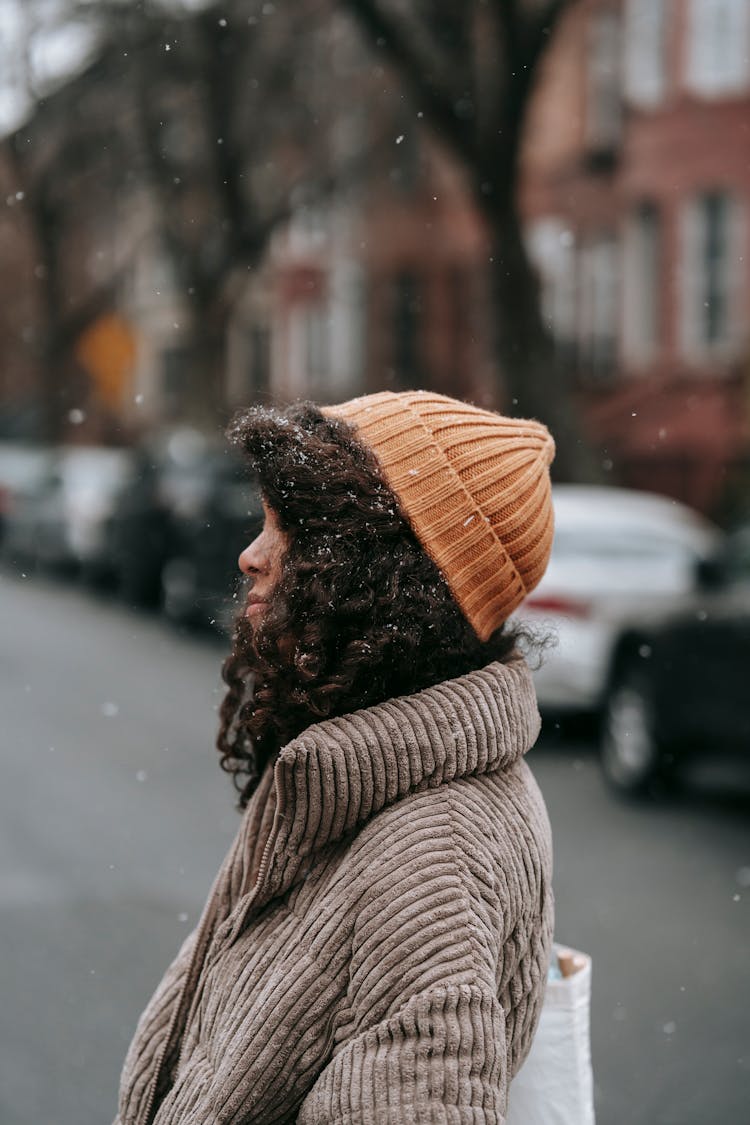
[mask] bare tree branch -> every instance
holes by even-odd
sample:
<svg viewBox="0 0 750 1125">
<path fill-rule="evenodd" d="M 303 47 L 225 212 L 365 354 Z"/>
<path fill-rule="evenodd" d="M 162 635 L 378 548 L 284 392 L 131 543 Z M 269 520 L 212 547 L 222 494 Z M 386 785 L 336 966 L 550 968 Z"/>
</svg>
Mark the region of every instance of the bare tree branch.
<svg viewBox="0 0 750 1125">
<path fill-rule="evenodd" d="M 503 74 L 495 89 L 492 106 L 485 107 L 485 126 L 475 182 L 488 196 L 487 206 L 507 206 L 500 197 L 515 192 L 519 157 L 527 115 L 538 74 L 538 67 L 562 17 L 578 0 L 546 0 L 542 5 L 514 0 L 493 0 L 493 12 L 498 28 L 498 53 L 503 59 Z M 492 190 L 487 194 L 488 183 Z"/>
<path fill-rule="evenodd" d="M 405 26 L 374 0 L 342 0 L 343 5 L 360 25 L 366 36 L 381 48 L 397 71 L 401 80 L 407 88 L 415 104 L 422 112 L 433 129 L 463 161 L 472 163 L 477 158 L 473 130 L 456 115 L 454 103 L 446 83 L 431 82 L 426 77 L 435 66 L 434 61 L 428 58 Z"/>
<path fill-rule="evenodd" d="M 501 32 L 500 42 L 506 67 L 512 64 L 520 58 L 521 37 L 522 33 L 521 19 L 517 0 L 492 0 L 492 10 Z"/>
<path fill-rule="evenodd" d="M 524 56 L 527 66 L 531 68 L 535 67 L 555 33 L 564 14 L 574 6 L 577 0 L 548 0 L 535 19 L 529 19 L 528 26 L 528 32 L 524 49 Z"/>
<path fill-rule="evenodd" d="M 528 256 L 518 198 L 520 154 L 527 114 L 542 59 L 560 19 L 577 0 L 491 0 L 487 5 L 471 5 L 477 17 L 473 47 L 476 97 L 470 121 L 460 119 L 451 98 L 452 84 L 429 80 L 430 45 L 435 43 L 434 25 L 440 14 L 440 0 L 424 0 L 407 19 L 398 19 L 385 0 L 339 0 L 340 6 L 354 15 L 373 45 L 385 51 L 406 92 L 418 98 L 427 126 L 445 141 L 465 173 L 487 233 L 488 280 L 492 303 L 491 330 L 498 382 L 520 412 L 547 420 L 558 438 L 558 467 L 567 479 L 596 479 L 596 463 L 581 436 L 555 345 L 541 312 L 538 275 Z"/>
</svg>

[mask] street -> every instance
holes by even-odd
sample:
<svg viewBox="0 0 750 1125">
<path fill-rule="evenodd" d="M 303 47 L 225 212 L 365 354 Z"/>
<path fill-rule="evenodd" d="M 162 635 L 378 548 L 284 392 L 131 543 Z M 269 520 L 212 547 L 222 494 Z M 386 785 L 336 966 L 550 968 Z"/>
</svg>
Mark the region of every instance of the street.
<svg viewBox="0 0 750 1125">
<path fill-rule="evenodd" d="M 217 641 L 181 635 L 157 619 L 137 615 L 69 588 L 5 575 L 0 578 L 3 630 L 0 658 L 3 784 L 0 793 L 0 1125 L 105 1125 L 114 1117 L 119 1069 L 140 1010 L 197 915 L 237 823 L 233 792 L 213 749 L 222 647 Z M 625 805 L 605 790 L 592 748 L 583 738 L 562 740 L 551 735 L 533 751 L 529 759 L 546 797 L 555 833 L 556 939 L 586 950 L 593 956 L 592 1032 L 598 1125 L 744 1125 L 750 1103 L 750 791 L 701 777 L 680 798 L 662 804 Z"/>
</svg>

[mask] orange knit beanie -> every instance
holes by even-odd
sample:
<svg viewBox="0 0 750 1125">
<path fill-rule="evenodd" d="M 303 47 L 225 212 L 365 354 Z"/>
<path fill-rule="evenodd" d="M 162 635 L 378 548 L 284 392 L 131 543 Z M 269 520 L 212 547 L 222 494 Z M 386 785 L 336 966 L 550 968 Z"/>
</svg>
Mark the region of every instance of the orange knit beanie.
<svg viewBox="0 0 750 1125">
<path fill-rule="evenodd" d="M 545 426 L 537 421 L 508 418 L 438 394 L 417 392 L 371 394 L 322 410 L 327 416 L 342 419 L 354 427 L 361 442 L 374 452 L 387 482 L 421 544 L 443 574 L 458 604 L 480 638 L 486 641 L 537 584 L 546 568 L 552 543 L 553 525 L 549 467 L 554 455 L 554 441 Z"/>
</svg>

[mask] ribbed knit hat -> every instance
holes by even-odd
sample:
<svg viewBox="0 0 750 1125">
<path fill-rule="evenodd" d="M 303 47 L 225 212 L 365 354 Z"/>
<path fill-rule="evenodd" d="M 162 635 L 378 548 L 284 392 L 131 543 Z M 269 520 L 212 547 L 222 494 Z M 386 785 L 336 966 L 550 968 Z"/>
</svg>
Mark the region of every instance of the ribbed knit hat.
<svg viewBox="0 0 750 1125">
<path fill-rule="evenodd" d="M 360 441 L 374 453 L 388 482 L 419 541 L 440 570 L 462 610 L 481 640 L 487 640 L 538 583 L 547 565 L 553 537 L 553 517 L 549 471 L 555 445 L 546 427 L 537 421 L 508 418 L 438 394 L 418 391 L 376 393 L 323 409 L 325 415 L 344 420 L 354 427 Z"/>
</svg>

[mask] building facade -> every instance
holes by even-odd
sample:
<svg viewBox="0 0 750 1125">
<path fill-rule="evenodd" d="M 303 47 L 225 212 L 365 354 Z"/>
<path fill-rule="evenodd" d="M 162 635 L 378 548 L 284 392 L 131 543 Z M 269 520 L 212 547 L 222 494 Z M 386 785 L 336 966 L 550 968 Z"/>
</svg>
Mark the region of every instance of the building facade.
<svg viewBox="0 0 750 1125">
<path fill-rule="evenodd" d="M 750 117 L 750 0 L 578 0 L 564 20 L 546 57 L 529 118 L 520 191 L 529 249 L 540 276 L 545 317 L 560 352 L 562 377 L 567 378 L 606 471 L 618 483 L 665 492 L 707 511 L 718 511 L 733 478 L 748 465 L 750 396 L 748 221 L 750 166 L 746 156 Z M 277 240 L 263 280 L 262 318 L 247 332 L 246 347 L 235 350 L 235 394 L 325 398 L 356 392 L 421 385 L 503 407 L 502 389 L 495 384 L 487 336 L 492 314 L 486 288 L 486 239 L 457 172 L 410 115 L 381 95 L 374 119 L 389 139 L 359 189 L 297 219 Z"/>
<path fill-rule="evenodd" d="M 750 391 L 748 221 L 750 202 L 750 3 L 746 0 L 586 0 L 572 11 L 549 58 L 529 131 L 523 194 L 530 245 L 543 279 L 546 315 L 561 346 L 569 355 L 574 381 L 593 437 L 625 483 L 665 491 L 709 511 L 719 508 L 723 495 L 748 459 Z"/>
<path fill-rule="evenodd" d="M 750 473 L 749 215 L 750 201 L 750 0 L 576 0 L 547 51 L 527 123 L 519 193 L 530 254 L 539 274 L 544 316 L 558 348 L 560 378 L 567 380 L 606 473 L 617 483 L 663 491 L 714 514 Z M 460 172 L 431 137 L 394 76 L 361 43 L 345 19 L 326 25 L 318 74 L 342 173 L 326 191 L 309 194 L 273 236 L 261 268 L 240 271 L 222 286 L 229 306 L 225 382 L 215 396 L 227 413 L 252 401 L 333 400 L 364 392 L 424 386 L 510 411 L 491 351 L 493 314 L 488 285 L 488 240 Z M 126 439 L 148 429 L 204 416 L 215 429 L 221 412 L 190 408 L 190 335 L 185 297 L 159 232 L 160 212 L 146 179 L 124 190 L 89 170 L 88 176 L 56 175 L 51 182 L 65 188 L 66 242 L 57 249 L 66 309 L 86 309 L 99 291 L 107 298 L 95 348 L 69 348 L 68 372 L 47 372 L 67 388 L 62 410 L 63 435 L 96 440 L 111 434 Z M 7 168 L 0 167 L 6 203 L 0 237 L 7 268 L 0 334 L 5 373 L 0 383 L 0 423 L 5 436 L 32 436 L 46 386 L 39 381 L 40 289 L 48 275 L 23 216 L 29 210 Z M 122 108 L 105 100 L 126 91 L 118 52 L 114 83 L 97 77 L 110 63 L 103 59 L 47 100 L 27 129 L 43 162 L 66 129 L 92 131 L 105 107 L 113 121 Z M 89 362 L 107 350 L 127 357 L 126 330 L 133 339 L 130 365 Z"/>
</svg>

